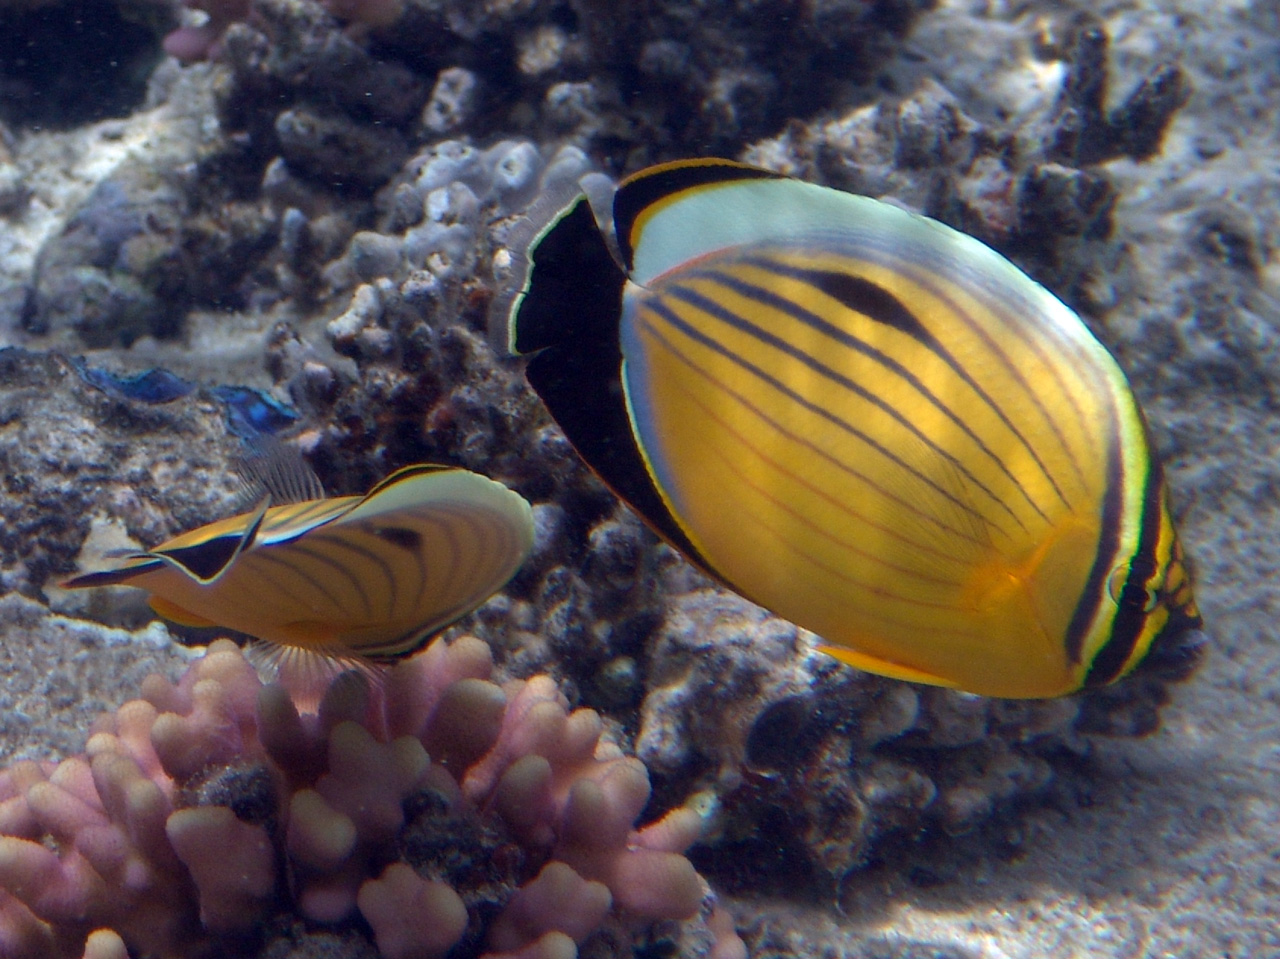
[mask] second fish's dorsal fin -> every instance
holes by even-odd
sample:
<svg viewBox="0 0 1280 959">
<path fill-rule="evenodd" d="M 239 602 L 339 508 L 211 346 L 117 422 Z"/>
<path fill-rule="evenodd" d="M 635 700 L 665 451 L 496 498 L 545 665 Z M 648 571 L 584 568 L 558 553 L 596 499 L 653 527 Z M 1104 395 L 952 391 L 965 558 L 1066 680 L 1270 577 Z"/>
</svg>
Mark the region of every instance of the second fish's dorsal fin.
<svg viewBox="0 0 1280 959">
<path fill-rule="evenodd" d="M 260 436 L 247 444 L 248 450 L 236 466 L 245 505 L 256 504 L 265 496 L 270 496 L 271 505 L 277 506 L 326 498 L 326 494 L 319 478 L 307 463 L 297 447 L 270 436 Z"/>
</svg>

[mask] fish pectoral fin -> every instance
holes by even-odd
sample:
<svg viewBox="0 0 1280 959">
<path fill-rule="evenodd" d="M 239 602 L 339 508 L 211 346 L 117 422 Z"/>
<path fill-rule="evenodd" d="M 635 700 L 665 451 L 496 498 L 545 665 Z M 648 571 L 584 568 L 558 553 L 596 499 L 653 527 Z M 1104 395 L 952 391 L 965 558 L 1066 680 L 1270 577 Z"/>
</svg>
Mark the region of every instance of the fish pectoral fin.
<svg viewBox="0 0 1280 959">
<path fill-rule="evenodd" d="M 1089 580 L 1091 566 L 1098 551 L 1098 529 L 1093 525 L 1073 519 L 1068 522 L 1061 523 L 1026 565 L 1025 574 L 1036 617 L 1052 638 L 1064 638 L 1075 611 L 1082 598 L 1081 594 Z"/>
<path fill-rule="evenodd" d="M 159 615 L 165 619 L 182 626 L 202 628 L 216 626 L 217 623 L 199 616 L 172 602 L 160 596 L 154 594 L 149 597 L 148 602 L 151 608 Z"/>
<path fill-rule="evenodd" d="M 1024 616 L 1031 616 L 1049 640 L 1055 640 L 1064 635 L 1085 583 L 1096 548 L 1097 530 L 1086 523 L 1068 517 L 1047 533 L 1034 549 L 1016 560 L 994 554 L 974 569 L 965 592 L 966 601 L 971 608 L 989 614 L 1002 609 L 1022 608 Z"/>
<path fill-rule="evenodd" d="M 894 679 L 942 687 L 956 688 L 958 684 L 922 670 L 886 660 L 841 646 L 835 646 L 819 643 L 819 650 L 846 664 L 862 671 Z"/>
</svg>

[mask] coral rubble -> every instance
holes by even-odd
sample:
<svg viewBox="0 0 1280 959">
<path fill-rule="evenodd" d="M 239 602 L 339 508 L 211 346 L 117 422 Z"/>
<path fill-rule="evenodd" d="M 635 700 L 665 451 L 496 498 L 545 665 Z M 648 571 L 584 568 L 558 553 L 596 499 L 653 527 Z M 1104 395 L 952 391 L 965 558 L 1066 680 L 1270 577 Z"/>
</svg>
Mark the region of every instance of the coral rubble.
<svg viewBox="0 0 1280 959">
<path fill-rule="evenodd" d="M 165 50 L 185 61 L 224 56 L 236 63 L 243 50 L 259 51 L 255 62 L 296 90 L 282 66 L 288 61 L 289 39 L 303 39 L 292 51 L 308 55 L 323 74 L 354 48 L 333 37 L 341 25 L 347 35 L 371 34 L 378 50 L 444 82 L 447 71 L 461 69 L 484 79 L 487 122 L 515 130 L 522 116 L 559 135 L 639 146 L 699 140 L 715 151 L 729 149 L 772 128 L 788 117 L 841 102 L 856 84 L 871 79 L 928 1 L 890 0 L 880 3 L 838 2 L 792 8 L 782 3 L 757 4 L 748 18 L 731 2 L 705 3 L 693 18 L 681 3 L 657 3 L 635 10 L 587 0 L 482 4 L 410 0 L 189 0 L 188 5 L 206 12 L 204 22 L 181 26 L 164 37 Z"/>
</svg>

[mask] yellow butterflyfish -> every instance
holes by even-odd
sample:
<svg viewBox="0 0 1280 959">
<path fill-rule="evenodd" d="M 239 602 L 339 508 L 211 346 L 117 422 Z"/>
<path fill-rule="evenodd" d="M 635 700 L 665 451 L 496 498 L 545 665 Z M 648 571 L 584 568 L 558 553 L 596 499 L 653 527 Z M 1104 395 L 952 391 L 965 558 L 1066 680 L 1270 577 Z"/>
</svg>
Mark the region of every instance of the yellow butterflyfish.
<svg viewBox="0 0 1280 959">
<path fill-rule="evenodd" d="M 655 166 L 623 180 L 613 198 L 612 237 L 603 232 L 585 194 L 572 199 L 531 241 L 525 280 L 505 319 L 510 352 L 530 355 L 526 377 L 585 461 L 665 539 L 699 567 L 752 601 L 818 634 L 827 652 L 866 671 L 998 697 L 1051 697 L 1115 680 L 1133 669 L 1156 643 L 1174 642 L 1200 621 L 1168 505 L 1167 486 L 1136 399 L 1117 363 L 1070 308 L 981 241 L 893 205 L 723 160 L 693 160 Z"/>
<path fill-rule="evenodd" d="M 463 469 L 417 464 L 396 471 L 362 496 L 323 497 L 313 474 L 300 484 L 289 477 L 270 486 L 292 486 L 311 498 L 272 506 L 272 495 L 264 496 L 254 510 L 186 532 L 150 550 L 123 554 L 114 568 L 80 575 L 62 585 L 71 588 L 124 584 L 149 591 L 151 606 L 164 618 L 189 626 L 220 626 L 264 641 L 266 658 L 280 668 L 287 685 L 315 686 L 340 669 L 398 659 L 419 650 L 430 638 L 480 605 L 512 578 L 533 545 L 531 506 L 517 493 L 488 478 Z"/>
</svg>

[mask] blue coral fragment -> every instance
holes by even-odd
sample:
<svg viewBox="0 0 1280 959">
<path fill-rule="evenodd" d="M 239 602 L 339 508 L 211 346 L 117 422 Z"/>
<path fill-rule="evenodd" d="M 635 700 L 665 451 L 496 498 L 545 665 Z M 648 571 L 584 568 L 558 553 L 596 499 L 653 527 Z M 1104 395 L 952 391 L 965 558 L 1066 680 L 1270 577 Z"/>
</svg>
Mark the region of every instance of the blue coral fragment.
<svg viewBox="0 0 1280 959">
<path fill-rule="evenodd" d="M 165 404 L 188 395 L 195 389 L 195 385 L 164 369 L 156 368 L 133 374 L 121 374 L 105 369 L 90 366 L 83 358 L 72 358 L 71 365 L 86 383 L 116 398 L 141 402 L 151 405 Z"/>
<path fill-rule="evenodd" d="M 226 406 L 229 431 L 241 439 L 250 440 L 264 434 L 276 434 L 296 423 L 300 415 L 291 407 L 258 390 L 240 386 L 217 386 L 209 392 Z"/>
<path fill-rule="evenodd" d="M 72 367 L 86 383 L 114 398 L 154 405 L 166 404 L 189 395 L 198 388 L 196 384 L 164 369 L 155 368 L 138 373 L 124 374 L 92 366 L 81 356 L 70 360 Z M 297 423 L 299 415 L 293 408 L 261 391 L 250 387 L 222 385 L 210 388 L 209 394 L 225 406 L 229 432 L 244 440 L 253 440 L 265 434 L 274 435 Z"/>
</svg>

